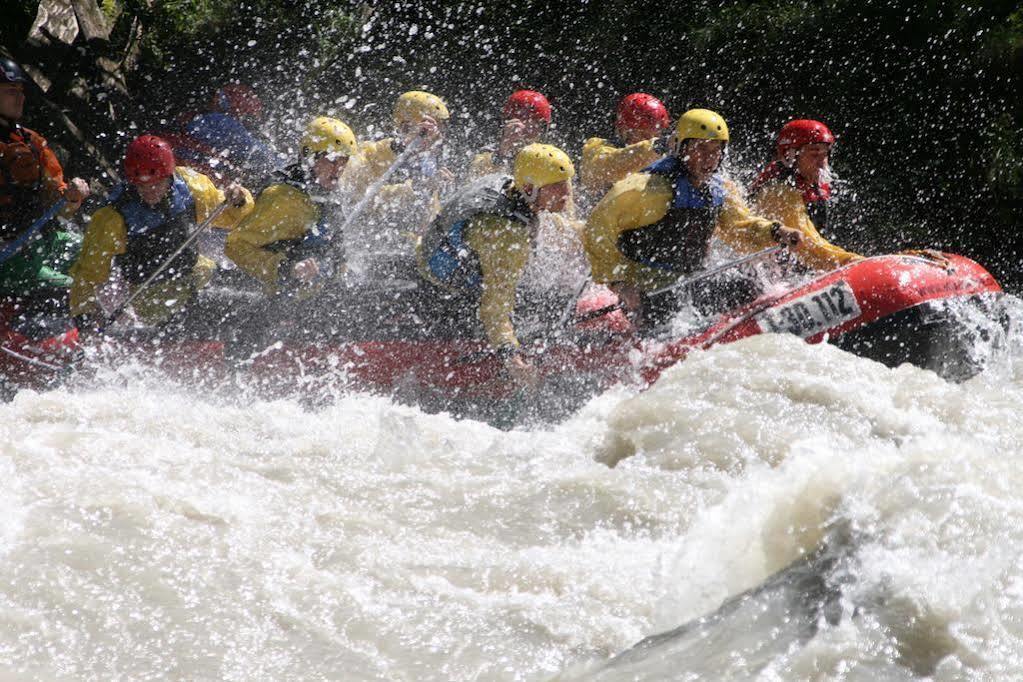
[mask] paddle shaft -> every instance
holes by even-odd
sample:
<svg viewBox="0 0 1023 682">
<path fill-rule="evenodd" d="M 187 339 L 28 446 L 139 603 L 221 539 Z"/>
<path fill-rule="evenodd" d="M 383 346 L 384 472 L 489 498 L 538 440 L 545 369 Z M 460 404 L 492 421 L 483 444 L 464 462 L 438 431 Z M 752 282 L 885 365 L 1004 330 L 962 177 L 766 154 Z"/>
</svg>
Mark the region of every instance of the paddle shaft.
<svg viewBox="0 0 1023 682">
<path fill-rule="evenodd" d="M 344 221 L 339 231 L 340 236 L 346 235 L 350 227 L 365 210 L 393 174 L 404 165 L 408 158 L 421 151 L 420 138 L 416 138 L 409 144 L 379 178 L 371 184 L 362 198 L 352 209 Z"/>
<path fill-rule="evenodd" d="M 648 295 L 657 295 L 681 289 L 704 279 L 741 265 L 770 256 L 780 251 L 785 247 L 779 246 L 774 246 L 712 268 L 693 276 L 679 281 L 667 286 L 651 291 Z M 581 316 L 575 318 L 574 323 L 578 324 L 591 321 L 625 307 L 621 301 L 586 313 Z"/>
<path fill-rule="evenodd" d="M 66 370 L 68 366 L 60 366 L 27 356 L 17 352 L 4 346 L 0 346 L 0 351 L 20 361 L 33 366 L 39 367 L 56 372 L 62 372 Z"/>
<path fill-rule="evenodd" d="M 181 253 L 198 239 L 202 234 L 227 207 L 227 202 L 218 205 L 209 215 L 182 243 L 145 281 L 135 289 L 133 293 L 104 318 L 101 328 L 105 328 L 117 320 L 127 307 L 143 293 L 170 265 Z"/>
</svg>

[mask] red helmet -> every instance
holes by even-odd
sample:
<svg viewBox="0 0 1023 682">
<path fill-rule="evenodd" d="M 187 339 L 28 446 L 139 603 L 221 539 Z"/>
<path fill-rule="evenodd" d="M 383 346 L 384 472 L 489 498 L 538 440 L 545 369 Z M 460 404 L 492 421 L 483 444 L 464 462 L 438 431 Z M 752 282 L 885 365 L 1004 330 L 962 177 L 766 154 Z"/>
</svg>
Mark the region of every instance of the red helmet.
<svg viewBox="0 0 1023 682">
<path fill-rule="evenodd" d="M 664 104 L 654 96 L 643 93 L 635 93 L 627 96 L 621 100 L 617 107 L 616 128 L 623 129 L 640 129 L 654 127 L 658 130 L 666 129 L 671 123 L 669 114 Z"/>
<path fill-rule="evenodd" d="M 503 108 L 503 116 L 505 120 L 513 119 L 542 121 L 549 125 L 551 121 L 551 105 L 545 96 L 539 92 L 528 90 L 520 90 L 513 93 L 508 99 Z"/>
<path fill-rule="evenodd" d="M 124 168 L 127 181 L 133 184 L 149 184 L 168 177 L 172 175 L 175 167 L 175 160 L 171 145 L 165 139 L 152 135 L 143 135 L 132 141 L 127 148 L 124 161 Z"/>
<path fill-rule="evenodd" d="M 242 84 L 227 84 L 218 90 L 214 95 L 212 105 L 213 110 L 232 115 L 238 118 L 247 117 L 258 119 L 262 116 L 262 101 L 250 86 Z"/>
<path fill-rule="evenodd" d="M 784 156 L 789 150 L 796 150 L 808 144 L 821 143 L 832 145 L 835 141 L 835 137 L 824 123 L 814 120 L 799 119 L 791 121 L 783 126 L 779 133 L 777 141 L 777 151 L 779 156 Z"/>
</svg>

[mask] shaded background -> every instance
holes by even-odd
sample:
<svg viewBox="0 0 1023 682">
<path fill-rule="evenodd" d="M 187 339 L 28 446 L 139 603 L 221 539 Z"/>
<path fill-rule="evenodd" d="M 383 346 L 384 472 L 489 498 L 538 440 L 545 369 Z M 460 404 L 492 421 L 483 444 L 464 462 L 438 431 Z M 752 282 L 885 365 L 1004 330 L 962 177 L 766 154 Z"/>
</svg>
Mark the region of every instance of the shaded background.
<svg viewBox="0 0 1023 682">
<path fill-rule="evenodd" d="M 1023 11 L 1016 2 L 873 2 L 864 0 L 677 3 L 593 0 L 565 8 L 528 0 L 516 3 L 410 3 L 377 7 L 355 2 L 240 0 L 126 0 L 7 1 L 0 36 L 3 50 L 27 66 L 34 81 L 25 123 L 49 136 L 69 171 L 109 184 L 127 140 L 142 131 L 165 129 L 184 112 L 203 109 L 215 88 L 234 79 L 253 84 L 271 109 L 265 131 L 283 148 L 294 145 L 303 120 L 315 113 L 332 113 L 351 122 L 360 136 L 385 133 L 394 96 L 411 87 L 425 87 L 447 98 L 455 120 L 451 133 L 464 158 L 495 135 L 500 104 L 512 90 L 523 85 L 546 92 L 555 108 L 554 140 L 575 155 L 588 135 L 609 136 L 614 105 L 626 93 L 645 90 L 663 98 L 674 116 L 695 105 L 717 109 L 728 119 L 732 132 L 731 158 L 734 171 L 745 179 L 768 159 L 775 130 L 792 117 L 824 119 L 840 138 L 833 160 L 843 193 L 832 238 L 843 245 L 869 253 L 926 245 L 966 254 L 984 262 L 1010 289 L 1023 289 L 1023 135 Z"/>
</svg>

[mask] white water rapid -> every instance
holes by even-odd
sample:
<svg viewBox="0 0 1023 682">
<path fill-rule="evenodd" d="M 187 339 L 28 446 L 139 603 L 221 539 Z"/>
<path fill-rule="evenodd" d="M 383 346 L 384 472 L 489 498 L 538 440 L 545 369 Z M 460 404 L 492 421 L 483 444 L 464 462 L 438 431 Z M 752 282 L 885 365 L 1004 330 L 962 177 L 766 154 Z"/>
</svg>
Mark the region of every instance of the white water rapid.
<svg viewBox="0 0 1023 682">
<path fill-rule="evenodd" d="M 824 345 L 808 346 L 795 338 L 766 335 L 694 355 L 642 394 L 619 388 L 598 397 L 559 426 L 506 432 L 364 395 L 348 395 L 328 407 L 207 396 L 153 377 L 111 377 L 97 387 L 22 393 L 0 409 L 0 680 L 543 680 L 551 679 L 996 680 L 1023 679 L 1023 354 L 1011 350 L 986 372 L 958 386 L 909 365 L 893 370 Z M 842 526 L 854 537 L 833 622 L 819 616 L 807 635 L 786 638 L 784 628 L 800 618 L 793 594 L 751 598 L 763 617 L 724 615 L 688 650 L 675 640 L 616 665 L 606 662 L 640 640 L 716 611 L 722 603 L 813 552 L 826 534 Z"/>
</svg>

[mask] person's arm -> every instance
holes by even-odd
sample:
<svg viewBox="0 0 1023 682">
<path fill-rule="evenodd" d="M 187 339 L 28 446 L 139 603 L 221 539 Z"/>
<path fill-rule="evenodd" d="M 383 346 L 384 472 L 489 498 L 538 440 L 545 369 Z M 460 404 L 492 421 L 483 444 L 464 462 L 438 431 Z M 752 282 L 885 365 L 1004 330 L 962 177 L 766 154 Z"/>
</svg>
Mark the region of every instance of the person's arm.
<svg viewBox="0 0 1023 682">
<path fill-rule="evenodd" d="M 70 306 L 72 316 L 88 315 L 97 312 L 97 306 L 95 298 L 96 289 L 110 278 L 113 257 L 125 253 L 127 241 L 125 224 L 121 215 L 110 205 L 99 210 L 92 216 L 85 233 L 81 250 L 77 260 L 72 266 L 69 273 L 73 279 L 70 291 Z"/>
<path fill-rule="evenodd" d="M 654 288 L 670 282 L 672 275 L 628 259 L 619 249 L 620 239 L 623 234 L 655 224 L 667 215 L 672 199 L 672 189 L 670 184 L 663 176 L 647 174 L 635 174 L 615 185 L 593 210 L 583 231 L 583 240 L 594 281 L 601 284 L 624 282 L 644 288 Z"/>
<path fill-rule="evenodd" d="M 46 204 L 51 205 L 63 197 L 65 204 L 59 215 L 66 219 L 70 219 L 77 213 L 85 199 L 90 196 L 91 190 L 87 182 L 81 178 L 76 177 L 67 182 L 64 177 L 62 166 L 54 153 L 44 138 L 34 133 L 29 133 L 30 138 L 29 143 L 37 147 L 42 168 L 43 184 Z"/>
<path fill-rule="evenodd" d="M 716 223 L 715 235 L 729 246 L 740 252 L 754 252 L 773 246 L 776 242 L 772 233 L 776 221 L 753 214 L 733 183 L 726 181 L 725 186 L 726 195 Z"/>
<path fill-rule="evenodd" d="M 191 169 L 179 166 L 176 171 L 189 187 L 195 203 L 195 221 L 200 223 L 207 219 L 214 209 L 226 200 L 224 192 L 217 187 L 208 177 Z M 212 223 L 213 227 L 229 230 L 234 228 L 247 216 L 253 211 L 254 205 L 253 197 L 247 189 L 240 188 L 245 202 L 238 206 L 230 204 Z"/>
<path fill-rule="evenodd" d="M 358 153 L 350 161 L 351 170 L 346 169 L 352 193 L 353 203 L 359 200 L 373 182 L 386 172 L 397 158 L 394 146 L 395 142 L 392 138 L 386 138 L 378 141 L 368 142 L 360 142 Z"/>
<path fill-rule="evenodd" d="M 469 179 L 479 178 L 492 173 L 498 172 L 498 168 L 494 160 L 494 153 L 489 151 L 484 151 L 475 155 L 469 165 L 468 175 Z"/>
<path fill-rule="evenodd" d="M 250 215 L 228 234 L 225 245 L 225 254 L 245 272 L 262 282 L 269 291 L 278 291 L 282 275 L 280 270 L 287 257 L 284 253 L 275 253 L 265 247 L 281 240 L 298 239 L 304 237 L 309 226 L 314 224 L 318 218 L 318 210 L 311 200 L 296 189 L 285 185 L 276 185 L 268 188 L 261 194 Z"/>
<path fill-rule="evenodd" d="M 639 171 L 658 160 L 661 155 L 655 150 L 654 139 L 638 142 L 621 148 L 615 147 L 598 138 L 591 138 L 584 147 L 580 175 L 584 186 L 591 191 L 599 191 L 624 178 L 631 173 Z"/>
<path fill-rule="evenodd" d="M 794 188 L 781 183 L 769 183 L 758 192 L 755 201 L 755 208 L 767 218 L 778 221 L 801 232 L 804 237 L 801 242 L 792 252 L 800 262 L 813 269 L 827 271 L 862 258 L 859 254 L 847 251 L 827 241 L 817 230 L 808 214 L 800 192 Z"/>
<path fill-rule="evenodd" d="M 491 345 L 497 349 L 512 350 L 517 349 L 519 345 L 512 318 L 515 306 L 515 291 L 529 258 L 530 248 L 528 228 L 520 223 L 495 216 L 486 215 L 474 218 L 466 228 L 466 240 L 477 256 L 482 274 L 482 289 L 479 306 L 479 317 Z"/>
</svg>

